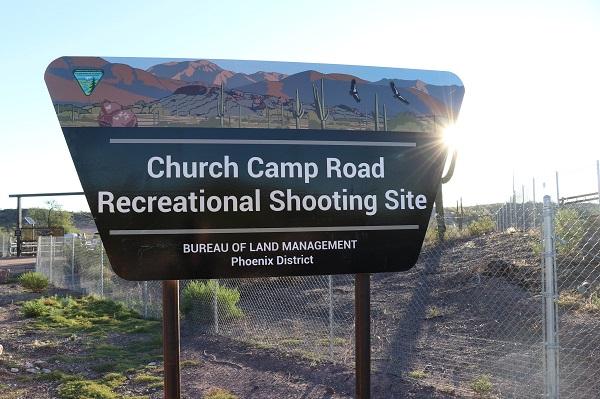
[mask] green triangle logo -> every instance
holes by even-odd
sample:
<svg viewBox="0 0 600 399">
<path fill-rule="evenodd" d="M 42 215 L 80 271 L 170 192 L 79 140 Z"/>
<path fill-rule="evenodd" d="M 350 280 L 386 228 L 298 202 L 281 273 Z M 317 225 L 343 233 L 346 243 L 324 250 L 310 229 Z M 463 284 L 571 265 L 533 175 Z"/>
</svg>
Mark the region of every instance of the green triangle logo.
<svg viewBox="0 0 600 399">
<path fill-rule="evenodd" d="M 73 71 L 74 78 L 75 78 L 84 94 L 87 96 L 91 95 L 99 83 L 103 76 L 103 70 L 87 69 L 78 69 Z"/>
</svg>

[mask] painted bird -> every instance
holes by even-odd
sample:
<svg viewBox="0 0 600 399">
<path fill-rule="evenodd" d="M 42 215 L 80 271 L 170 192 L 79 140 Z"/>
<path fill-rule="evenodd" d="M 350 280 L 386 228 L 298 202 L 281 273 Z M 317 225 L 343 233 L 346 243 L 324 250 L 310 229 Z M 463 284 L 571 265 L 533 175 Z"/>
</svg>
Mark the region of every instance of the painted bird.
<svg viewBox="0 0 600 399">
<path fill-rule="evenodd" d="M 356 80 L 354 79 L 352 79 L 351 83 L 351 87 L 349 93 L 354 99 L 358 104 L 361 101 L 356 87 Z"/>
<path fill-rule="evenodd" d="M 393 97 L 408 105 L 409 103 L 410 102 L 400 95 L 395 85 L 394 81 L 390 81 L 390 86 L 393 92 Z"/>
</svg>

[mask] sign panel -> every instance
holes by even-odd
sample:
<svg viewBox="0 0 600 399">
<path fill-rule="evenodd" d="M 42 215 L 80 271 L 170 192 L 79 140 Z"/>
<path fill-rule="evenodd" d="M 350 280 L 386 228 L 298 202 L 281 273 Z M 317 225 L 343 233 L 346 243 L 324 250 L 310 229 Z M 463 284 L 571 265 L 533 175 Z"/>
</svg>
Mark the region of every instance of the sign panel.
<svg viewBox="0 0 600 399">
<path fill-rule="evenodd" d="M 65 56 L 50 64 L 45 78 L 86 196 L 113 268 L 120 277 L 133 280 L 248 277 L 402 271 L 410 268 L 417 261 L 447 155 L 439 131 L 456 117 L 464 90 L 460 80 L 450 73 L 351 66 L 239 61 L 116 59 Z"/>
</svg>

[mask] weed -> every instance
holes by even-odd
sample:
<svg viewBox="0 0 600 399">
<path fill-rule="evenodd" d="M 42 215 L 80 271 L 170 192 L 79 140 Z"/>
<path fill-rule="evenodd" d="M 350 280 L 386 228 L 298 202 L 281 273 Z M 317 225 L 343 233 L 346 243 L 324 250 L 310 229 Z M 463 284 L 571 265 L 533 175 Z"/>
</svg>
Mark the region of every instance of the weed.
<svg viewBox="0 0 600 399">
<path fill-rule="evenodd" d="M 19 277 L 19 283 L 25 288 L 31 291 L 36 292 L 42 292 L 48 287 L 49 283 L 48 279 L 42 274 L 37 272 L 26 272 Z"/>
<path fill-rule="evenodd" d="M 238 396 L 226 390 L 219 388 L 212 388 L 207 394 L 204 398 L 205 399 L 238 399 Z"/>
<path fill-rule="evenodd" d="M 180 363 L 180 367 L 183 368 L 188 368 L 200 366 L 202 363 L 201 361 L 195 360 L 185 360 Z"/>
<path fill-rule="evenodd" d="M 24 316 L 30 318 L 37 318 L 43 315 L 47 309 L 45 305 L 37 300 L 33 300 L 31 301 L 25 302 L 22 306 L 21 310 Z"/>
<path fill-rule="evenodd" d="M 157 383 L 161 383 L 162 385 L 163 379 L 162 377 L 161 377 L 145 373 L 141 373 L 132 378 L 133 382 L 143 384 Z"/>
<path fill-rule="evenodd" d="M 426 311 L 426 315 L 425 318 L 427 319 L 431 319 L 443 316 L 441 311 L 438 307 L 434 306 L 429 306 Z"/>
<path fill-rule="evenodd" d="M 488 393 L 492 390 L 493 386 L 490 379 L 490 375 L 482 375 L 471 381 L 470 386 L 472 390 L 476 393 L 480 395 L 484 395 Z"/>
<path fill-rule="evenodd" d="M 298 346 L 302 345 L 304 341 L 300 339 L 290 338 L 286 339 L 282 339 L 280 342 L 281 345 L 286 346 Z"/>
<path fill-rule="evenodd" d="M 424 371 L 420 370 L 413 370 L 409 372 L 408 375 L 411 378 L 418 379 L 422 379 L 426 378 L 427 374 Z"/>
</svg>

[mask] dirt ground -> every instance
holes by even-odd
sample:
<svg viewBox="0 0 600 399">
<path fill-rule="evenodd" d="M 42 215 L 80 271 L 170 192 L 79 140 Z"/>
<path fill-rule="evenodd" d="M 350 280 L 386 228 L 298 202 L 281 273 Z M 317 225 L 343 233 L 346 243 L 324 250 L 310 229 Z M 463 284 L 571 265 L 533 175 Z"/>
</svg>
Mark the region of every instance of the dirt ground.
<svg viewBox="0 0 600 399">
<path fill-rule="evenodd" d="M 184 332 L 182 352 L 186 354 L 182 364 L 182 397 L 198 399 L 203 398 L 216 388 L 222 388 L 240 398 L 282 399 L 287 398 L 353 398 L 354 376 L 352 369 L 326 362 L 314 362 L 275 350 L 248 345 L 222 337 L 194 334 Z M 90 357 L 90 351 L 100 338 L 115 346 L 127 345 L 143 336 L 112 333 L 102 338 L 82 331 L 68 335 L 64 329 L 58 330 L 36 328 L 34 319 L 23 317 L 20 303 L 41 297 L 41 294 L 28 292 L 15 283 L 0 284 L 0 343 L 3 347 L 3 352 L 0 356 L 0 398 L 9 399 L 23 398 L 32 399 L 47 399 L 61 397 L 57 388 L 72 376 L 93 381 L 114 370 L 104 367 L 106 359 Z M 117 398 L 162 398 L 162 364 L 159 354 L 154 359 L 147 357 L 122 373 L 126 377 L 114 390 Z M 372 377 L 373 398 L 446 398 L 451 397 L 384 373 L 374 373 Z M 62 297 L 71 294 L 65 291 L 49 290 L 43 294 Z"/>
</svg>

